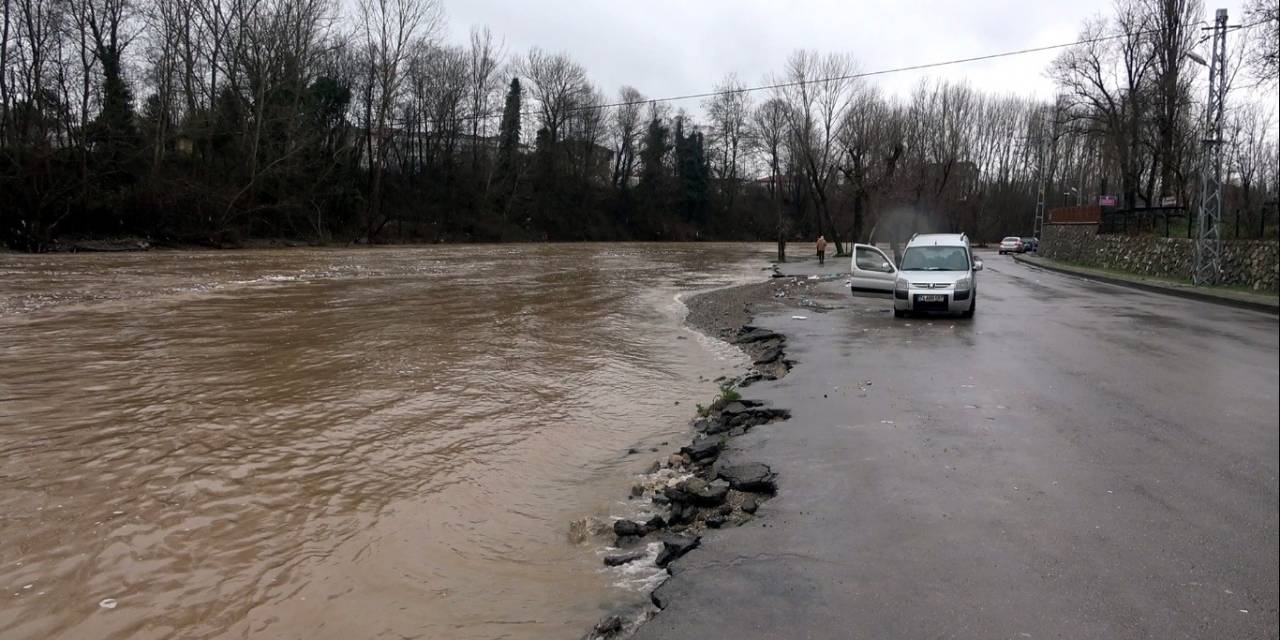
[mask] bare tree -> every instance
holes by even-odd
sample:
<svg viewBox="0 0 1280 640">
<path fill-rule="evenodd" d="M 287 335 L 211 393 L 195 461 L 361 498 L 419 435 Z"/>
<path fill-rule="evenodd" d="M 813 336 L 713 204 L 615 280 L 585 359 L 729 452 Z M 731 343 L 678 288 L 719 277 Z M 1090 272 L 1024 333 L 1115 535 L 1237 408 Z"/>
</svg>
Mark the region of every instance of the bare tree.
<svg viewBox="0 0 1280 640">
<path fill-rule="evenodd" d="M 54 84 L 53 68 L 56 64 L 55 52 L 59 37 L 62 18 L 58 5 L 48 4 L 40 0 L 12 0 L 14 7 L 6 6 L 6 16 L 13 11 L 17 27 L 13 36 L 4 43 L 7 52 L 12 47 L 13 64 L 16 68 L 11 78 L 16 78 L 16 84 L 8 87 L 11 98 L 21 96 L 10 103 L 8 112 L 12 135 L 19 148 L 46 140 L 49 126 L 54 121 L 47 117 L 51 94 L 44 89 Z M 5 68 L 5 74 L 9 76 L 10 70 Z"/>
<path fill-rule="evenodd" d="M 3 44 L 6 59 L 0 73 L 5 75 L 5 126 L 2 130 L 8 139 L 0 139 L 0 151 L 6 182 L 12 183 L 14 196 L 0 210 L 0 230 L 29 250 L 43 250 L 60 222 L 70 213 L 70 207 L 60 206 L 80 181 L 57 173 L 55 159 L 60 147 L 71 142 L 67 125 L 70 119 L 55 90 L 65 79 L 66 65 L 60 54 L 64 43 L 65 6 L 36 0 L 12 0 L 5 5 L 7 26 L 11 21 L 10 34 Z"/>
<path fill-rule="evenodd" d="M 869 204 L 872 198 L 891 183 L 904 152 L 901 115 L 873 88 L 858 93 L 846 116 L 846 121 L 841 131 L 840 143 L 844 154 L 840 167 L 852 192 L 853 218 L 849 231 L 850 242 L 861 242 L 866 228 Z"/>
<path fill-rule="evenodd" d="M 433 144 L 428 155 L 432 160 L 440 178 L 447 183 L 453 179 L 453 164 L 458 155 L 460 137 L 466 126 L 475 124 L 475 119 L 465 120 L 470 88 L 469 53 L 460 46 L 430 47 L 426 65 L 428 118 L 433 135 L 428 138 Z"/>
<path fill-rule="evenodd" d="M 1280 78 L 1280 5 L 1274 0 L 1247 0 L 1245 7 L 1245 21 L 1259 26 L 1245 36 L 1251 39 L 1247 60 L 1248 65 L 1253 75 L 1263 84 L 1274 86 Z"/>
<path fill-rule="evenodd" d="M 1199 18 L 1203 10 L 1199 0 L 1147 0 L 1143 22 L 1153 32 L 1151 36 L 1154 59 L 1154 120 L 1157 138 L 1156 153 L 1160 167 L 1158 193 L 1162 196 L 1174 196 L 1181 192 L 1184 180 L 1180 171 L 1182 127 L 1189 123 L 1190 92 L 1191 78 L 1184 71 L 1199 34 Z"/>
<path fill-rule="evenodd" d="M 419 38 L 434 39 L 442 23 L 442 12 L 437 0 L 360 0 L 358 7 L 368 74 L 370 78 L 367 128 L 370 142 L 370 162 L 372 170 L 370 196 L 366 214 L 366 238 L 372 240 L 388 220 L 381 212 L 383 175 L 394 132 L 390 117 L 401 85 L 403 68 L 408 58 L 411 43 Z"/>
<path fill-rule="evenodd" d="M 561 131 L 575 107 L 581 103 L 590 90 L 585 69 L 563 53 L 548 53 L 535 46 L 517 66 L 521 74 L 529 80 L 529 92 L 537 104 L 541 127 L 546 130 L 547 139 L 553 145 L 560 139 Z"/>
<path fill-rule="evenodd" d="M 481 173 L 480 162 L 486 145 L 481 143 L 481 138 L 488 135 L 491 118 L 491 105 L 495 97 L 502 90 L 501 79 L 497 73 L 503 53 L 501 43 L 496 42 L 488 27 L 472 29 L 470 33 L 470 44 L 468 64 L 468 88 L 470 104 L 470 124 L 472 173 L 476 175 Z M 487 200 L 491 171 L 486 169 L 483 181 L 482 199 Z"/>
<path fill-rule="evenodd" d="M 565 126 L 564 141 L 569 142 L 568 151 L 571 172 L 579 184 L 591 184 L 608 180 L 607 151 L 599 144 L 606 134 L 606 117 L 602 106 L 606 101 L 604 95 L 589 85 L 587 90 L 580 95 L 578 102 L 571 111 L 571 116 Z"/>
<path fill-rule="evenodd" d="M 4 146 L 7 141 L 8 125 L 11 109 L 11 104 L 8 80 L 10 72 L 10 34 L 16 31 L 13 24 L 13 0 L 3 0 L 3 10 L 0 18 L 3 22 L 0 26 L 0 146 Z"/>
<path fill-rule="evenodd" d="M 1119 0 L 1114 20 L 1094 19 L 1086 23 L 1080 39 L 1086 43 L 1064 51 L 1052 64 L 1049 72 L 1062 90 L 1067 107 L 1067 118 L 1074 123 L 1105 136 L 1115 153 L 1120 170 L 1125 205 L 1133 208 L 1137 204 L 1142 170 L 1141 153 L 1145 138 L 1144 123 L 1149 111 L 1148 83 L 1156 66 L 1155 50 L 1143 29 L 1143 10 L 1136 0 Z M 1121 38 L 1102 39 L 1113 32 L 1125 34 Z"/>
<path fill-rule="evenodd" d="M 245 154 L 243 181 L 230 193 L 216 226 L 223 229 L 241 217 L 256 211 L 259 205 L 247 197 L 265 175 L 282 173 L 292 168 L 299 152 L 312 147 L 299 139 L 302 122 L 302 102 L 312 78 L 333 11 L 332 0 L 258 0 L 251 3 L 238 2 L 231 5 L 234 21 L 223 24 L 233 36 L 226 56 L 228 85 L 218 97 L 247 107 L 247 120 L 241 128 L 242 148 Z M 280 210 L 302 207 L 301 194 L 287 194 L 264 206 Z"/>
<path fill-rule="evenodd" d="M 909 139 L 910 158 L 915 176 L 914 205 L 924 207 L 946 222 L 947 230 L 953 232 L 959 231 L 961 208 L 955 204 L 963 201 L 973 179 L 974 167 L 969 159 L 973 152 L 974 129 L 978 118 L 978 103 L 972 88 L 962 83 L 925 81 L 919 83 L 912 95 L 908 123 L 914 135 Z"/>
<path fill-rule="evenodd" d="M 757 152 L 761 154 L 769 168 L 768 191 L 776 219 L 777 253 L 779 262 L 786 262 L 786 238 L 787 230 L 783 216 L 781 202 L 782 175 L 781 170 L 783 155 L 787 151 L 788 125 L 788 106 L 782 98 L 773 98 L 764 102 L 752 112 L 751 131 Z"/>
<path fill-rule="evenodd" d="M 145 13 L 147 42 L 146 57 L 150 82 L 154 89 L 144 108 L 144 119 L 153 120 L 147 137 L 151 150 L 151 172 L 155 173 L 164 159 L 176 112 L 177 88 L 176 83 L 179 73 L 179 55 L 183 22 L 182 8 L 177 0 L 156 0 Z"/>
<path fill-rule="evenodd" d="M 1264 106 L 1256 102 L 1250 102 L 1235 110 L 1231 115 L 1227 130 L 1226 158 L 1228 173 L 1239 186 L 1239 197 L 1235 211 L 1235 237 L 1241 237 L 1240 223 L 1242 211 L 1245 218 L 1251 220 L 1254 212 L 1255 199 L 1260 187 L 1265 190 L 1268 155 L 1274 155 L 1275 149 L 1274 143 L 1269 144 L 1267 138 L 1275 123 L 1274 105 Z"/>
<path fill-rule="evenodd" d="M 620 106 L 613 109 L 611 122 L 614 147 L 614 164 L 611 177 L 611 183 L 615 189 L 625 190 L 630 186 L 629 182 L 634 173 L 638 142 L 643 126 L 641 119 L 645 99 L 642 93 L 634 87 L 624 86 L 618 93 Z"/>
<path fill-rule="evenodd" d="M 716 94 L 702 104 L 710 120 L 710 141 L 713 154 L 712 171 L 720 186 L 719 192 L 726 213 L 732 213 L 739 186 L 740 153 L 744 137 L 747 131 L 750 114 L 750 96 L 736 76 L 730 73 L 715 88 Z"/>
<path fill-rule="evenodd" d="M 831 210 L 838 165 L 838 142 L 852 94 L 857 85 L 852 77 L 854 68 L 852 60 L 847 55 L 833 54 L 822 55 L 802 50 L 792 54 L 788 60 L 779 96 L 786 101 L 789 126 L 795 142 L 796 159 L 816 208 L 818 232 L 824 235 L 828 229 L 838 256 L 845 254 Z"/>
</svg>

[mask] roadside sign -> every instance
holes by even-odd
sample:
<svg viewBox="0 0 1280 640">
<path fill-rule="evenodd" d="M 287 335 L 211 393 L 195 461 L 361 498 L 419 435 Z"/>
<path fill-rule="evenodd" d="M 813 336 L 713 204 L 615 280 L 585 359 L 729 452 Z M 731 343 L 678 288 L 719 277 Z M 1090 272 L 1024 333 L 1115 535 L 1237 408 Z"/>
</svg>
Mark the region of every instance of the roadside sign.
<svg viewBox="0 0 1280 640">
<path fill-rule="evenodd" d="M 1167 196 L 1162 196 L 1160 203 L 1162 207 L 1172 207 L 1177 206 L 1177 196 L 1171 195 Z"/>
<path fill-rule="evenodd" d="M 1113 195 L 1100 195 L 1098 198 L 1098 204 L 1101 206 L 1106 206 L 1113 207 L 1117 205 L 1117 197 Z"/>
</svg>

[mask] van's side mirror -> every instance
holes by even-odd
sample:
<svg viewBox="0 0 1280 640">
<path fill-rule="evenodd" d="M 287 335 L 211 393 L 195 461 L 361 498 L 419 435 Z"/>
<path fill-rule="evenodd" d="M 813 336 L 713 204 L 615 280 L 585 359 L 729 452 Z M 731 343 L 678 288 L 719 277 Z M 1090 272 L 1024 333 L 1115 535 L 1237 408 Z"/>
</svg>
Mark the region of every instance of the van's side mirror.
<svg viewBox="0 0 1280 640">
<path fill-rule="evenodd" d="M 983 260 L 974 260 L 973 265 L 973 271 L 979 271 L 983 270 Z"/>
<path fill-rule="evenodd" d="M 881 270 L 886 273 L 890 273 L 894 272 L 894 268 L 892 264 L 886 261 L 881 264 Z"/>
</svg>

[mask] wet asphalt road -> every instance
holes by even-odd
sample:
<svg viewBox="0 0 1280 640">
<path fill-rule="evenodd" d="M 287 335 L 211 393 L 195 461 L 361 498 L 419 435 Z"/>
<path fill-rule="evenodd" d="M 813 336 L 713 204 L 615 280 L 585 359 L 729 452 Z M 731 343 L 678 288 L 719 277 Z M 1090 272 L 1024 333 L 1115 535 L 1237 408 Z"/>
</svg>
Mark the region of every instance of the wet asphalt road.
<svg viewBox="0 0 1280 640">
<path fill-rule="evenodd" d="M 1119 288 L 1038 270 L 991 253 L 980 278 L 977 319 L 892 319 L 887 301 L 851 301 L 839 280 L 823 286 L 842 309 L 793 321 L 791 312 L 758 318 L 758 323 L 789 334 L 788 355 L 799 363 L 781 382 L 752 386 L 747 394 L 793 410 L 791 421 L 761 427 L 731 442 L 730 459 L 765 461 L 779 473 L 780 492 L 750 525 L 709 533 L 701 547 L 673 565 L 675 575 L 655 594 L 667 608 L 640 630 L 639 638 L 1277 638 L 1278 547 L 1278 330 L 1275 316 Z"/>
</svg>

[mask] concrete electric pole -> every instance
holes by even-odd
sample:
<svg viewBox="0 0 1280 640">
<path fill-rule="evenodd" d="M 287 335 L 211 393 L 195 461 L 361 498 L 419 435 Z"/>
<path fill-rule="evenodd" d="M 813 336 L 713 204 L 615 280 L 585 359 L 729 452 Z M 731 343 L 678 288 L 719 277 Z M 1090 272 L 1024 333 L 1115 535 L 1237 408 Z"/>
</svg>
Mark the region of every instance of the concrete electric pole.
<svg viewBox="0 0 1280 640">
<path fill-rule="evenodd" d="M 1226 38 L 1228 14 L 1226 9 L 1218 9 L 1212 29 L 1212 49 L 1209 67 L 1209 90 L 1206 108 L 1201 170 L 1201 189 L 1192 278 L 1194 285 L 1215 284 L 1221 275 L 1221 239 L 1220 230 L 1222 199 L 1221 188 L 1224 103 L 1226 95 Z"/>
<path fill-rule="evenodd" d="M 1034 138 L 1039 145 L 1038 170 L 1038 194 L 1034 217 L 1032 235 L 1037 238 L 1041 237 L 1046 211 L 1051 179 L 1056 165 L 1057 143 L 1059 136 L 1059 123 L 1061 119 L 1064 99 L 1061 94 L 1055 98 L 1053 111 L 1049 115 L 1053 120 L 1048 123 L 1041 123 L 1041 130 Z"/>
<path fill-rule="evenodd" d="M 1046 152 L 1042 145 L 1039 161 L 1039 183 L 1038 198 L 1035 211 L 1032 236 L 1039 239 L 1042 235 L 1042 228 L 1045 215 L 1047 187 L 1047 178 L 1045 168 L 1045 162 Z"/>
</svg>

